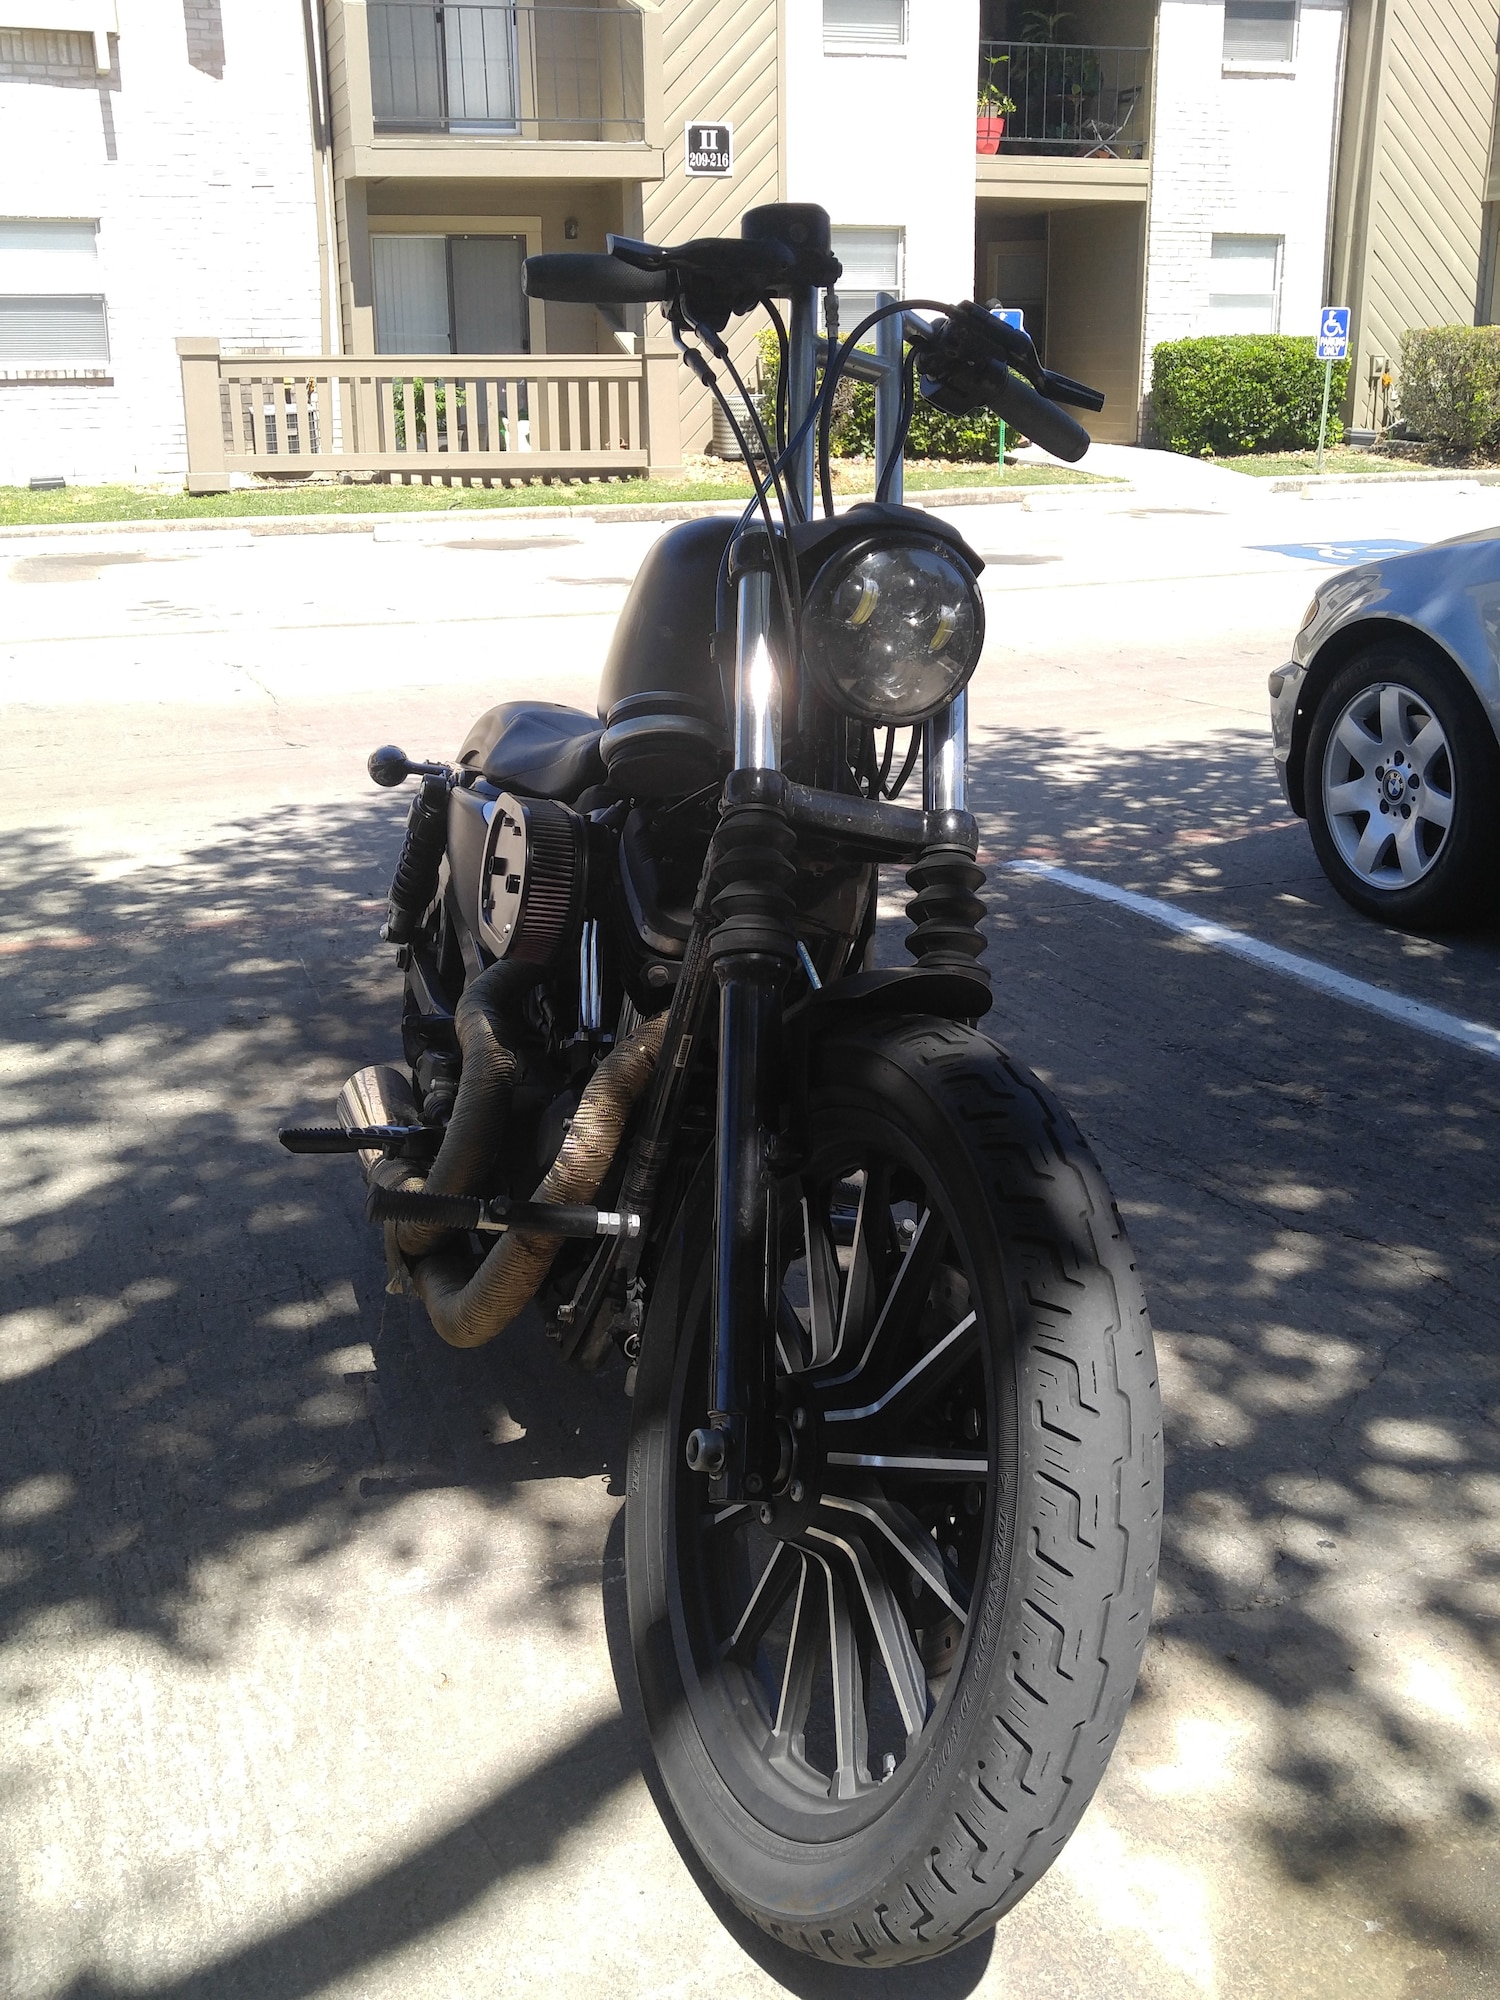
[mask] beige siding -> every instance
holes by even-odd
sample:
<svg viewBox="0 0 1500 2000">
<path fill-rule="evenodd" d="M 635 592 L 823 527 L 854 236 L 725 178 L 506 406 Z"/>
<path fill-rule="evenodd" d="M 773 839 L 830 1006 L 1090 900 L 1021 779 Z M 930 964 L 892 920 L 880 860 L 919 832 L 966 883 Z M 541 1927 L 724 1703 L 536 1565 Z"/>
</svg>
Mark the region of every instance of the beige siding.
<svg viewBox="0 0 1500 2000">
<path fill-rule="evenodd" d="M 1337 301 L 1353 307 L 1350 417 L 1358 425 L 1375 421 L 1375 397 L 1368 380 L 1371 355 L 1397 356 L 1403 330 L 1414 326 L 1473 323 L 1480 300 L 1485 203 L 1493 139 L 1500 0 L 1355 0 L 1351 15 L 1331 283 Z"/>
<path fill-rule="evenodd" d="M 350 101 L 345 13 L 341 0 L 326 0 L 323 6 L 334 169 L 334 222 L 337 256 L 338 297 L 337 306 L 342 352 L 354 351 L 353 282 L 350 252 L 350 215 L 343 166 L 347 159 L 351 138 Z"/>
<path fill-rule="evenodd" d="M 347 40 L 343 7 L 337 4 L 329 4 L 324 8 L 330 97 L 332 109 L 332 133 L 336 145 L 343 147 L 348 145 L 350 137 L 349 98 L 347 70 Z"/>
<path fill-rule="evenodd" d="M 1142 332 L 1145 207 L 1120 205 L 1055 209 L 1048 218 L 1047 362 L 1050 367 L 1105 392 L 1105 411 L 1079 417 L 1093 436 L 1104 442 L 1135 443 L 1138 433 Z"/>
<path fill-rule="evenodd" d="M 666 172 L 662 181 L 642 189 L 642 233 L 653 242 L 677 242 L 701 236 L 736 234 L 743 211 L 778 198 L 780 190 L 778 0 L 668 0 L 662 11 L 663 111 L 666 140 Z M 730 179 L 689 178 L 685 172 L 683 128 L 692 117 L 728 121 L 734 126 L 735 171 Z M 704 450 L 711 426 L 710 399 L 683 369 L 682 373 L 683 449 Z M 754 369 L 756 316 L 735 322 L 727 337 L 741 372 Z"/>
</svg>

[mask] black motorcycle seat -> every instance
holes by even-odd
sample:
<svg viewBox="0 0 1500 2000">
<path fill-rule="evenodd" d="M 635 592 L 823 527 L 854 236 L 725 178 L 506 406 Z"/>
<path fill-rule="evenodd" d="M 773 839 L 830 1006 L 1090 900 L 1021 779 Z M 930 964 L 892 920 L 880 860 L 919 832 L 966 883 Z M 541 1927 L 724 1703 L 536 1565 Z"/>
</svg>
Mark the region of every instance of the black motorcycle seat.
<svg viewBox="0 0 1500 2000">
<path fill-rule="evenodd" d="M 501 703 L 485 712 L 472 727 L 459 754 L 459 764 L 479 768 L 485 778 L 503 791 L 571 802 L 585 789 L 604 780 L 605 771 L 599 748 L 601 725 L 598 718 L 560 705 L 529 701 Z"/>
</svg>

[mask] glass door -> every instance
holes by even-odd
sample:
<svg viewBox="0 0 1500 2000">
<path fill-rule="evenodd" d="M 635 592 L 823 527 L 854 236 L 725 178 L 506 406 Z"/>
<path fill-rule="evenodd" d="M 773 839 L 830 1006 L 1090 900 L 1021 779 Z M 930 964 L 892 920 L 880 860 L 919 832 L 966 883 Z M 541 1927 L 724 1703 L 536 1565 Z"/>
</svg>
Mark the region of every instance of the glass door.
<svg viewBox="0 0 1500 2000">
<path fill-rule="evenodd" d="M 523 236 L 487 233 L 470 235 L 380 234 L 371 236 L 377 352 L 385 354 L 513 354 L 529 352 L 529 317 L 521 286 L 521 268 L 527 250 Z"/>
</svg>

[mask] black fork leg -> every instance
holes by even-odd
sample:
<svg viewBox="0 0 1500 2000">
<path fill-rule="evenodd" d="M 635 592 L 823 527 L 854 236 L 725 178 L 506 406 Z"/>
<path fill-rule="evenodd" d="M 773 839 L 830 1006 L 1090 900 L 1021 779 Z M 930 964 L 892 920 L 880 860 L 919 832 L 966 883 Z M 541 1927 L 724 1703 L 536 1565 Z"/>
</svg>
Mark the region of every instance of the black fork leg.
<svg viewBox="0 0 1500 2000">
<path fill-rule="evenodd" d="M 709 945 L 720 990 L 714 1285 L 708 1430 L 690 1442 L 690 1461 L 710 1475 L 710 1497 L 716 1504 L 756 1498 L 768 1492 L 778 1458 L 774 1409 L 774 1303 L 778 1277 L 774 1153 L 782 1099 L 781 992 L 795 960 L 791 894 L 794 837 L 777 809 L 753 804 L 729 807 L 716 834 L 714 909 L 719 920 Z"/>
</svg>

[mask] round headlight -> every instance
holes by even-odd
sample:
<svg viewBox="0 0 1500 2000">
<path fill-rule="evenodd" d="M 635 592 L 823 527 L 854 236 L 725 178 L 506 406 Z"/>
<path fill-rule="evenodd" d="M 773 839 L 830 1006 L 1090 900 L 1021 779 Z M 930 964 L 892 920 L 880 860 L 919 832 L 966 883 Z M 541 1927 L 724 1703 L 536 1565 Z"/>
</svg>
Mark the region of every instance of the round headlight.
<svg viewBox="0 0 1500 2000">
<path fill-rule="evenodd" d="M 938 712 L 966 685 L 979 658 L 984 638 L 984 608 L 973 574 L 943 542 L 885 539 L 844 548 L 819 571 L 805 597 L 802 631 L 805 662 L 824 696 L 840 713 L 877 725 L 902 725 L 924 721 Z"/>
</svg>

